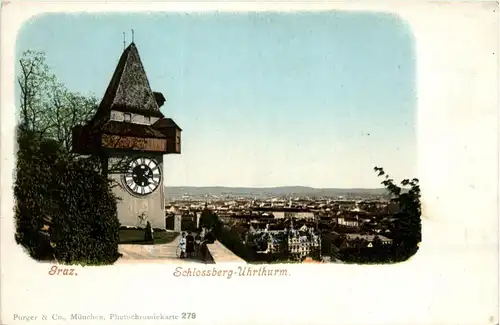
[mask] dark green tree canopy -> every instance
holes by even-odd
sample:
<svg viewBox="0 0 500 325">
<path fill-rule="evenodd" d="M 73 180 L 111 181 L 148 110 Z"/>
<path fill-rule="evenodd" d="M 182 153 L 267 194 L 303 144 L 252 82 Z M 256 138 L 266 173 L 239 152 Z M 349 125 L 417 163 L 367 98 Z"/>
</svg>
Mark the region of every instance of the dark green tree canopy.
<svg viewBox="0 0 500 325">
<path fill-rule="evenodd" d="M 61 147 L 68 152 L 71 150 L 72 132 L 73 127 L 91 119 L 97 110 L 98 100 L 94 95 L 85 96 L 79 93 L 69 91 L 57 78 L 51 71 L 46 62 L 45 52 L 40 52 L 28 50 L 24 52 L 19 62 L 18 86 L 20 98 L 20 122 L 26 129 L 46 138 L 53 139 L 59 143 Z"/>
<path fill-rule="evenodd" d="M 216 228 L 220 226 L 220 222 L 218 216 L 209 209 L 205 208 L 201 213 L 200 220 L 200 226 L 203 227 L 210 229 L 212 228 Z"/>
<path fill-rule="evenodd" d="M 97 168 L 94 159 L 84 159 L 70 154 L 72 128 L 79 123 L 84 122 L 91 118 L 98 102 L 94 96 L 87 97 L 69 91 L 57 79 L 46 64 L 44 53 L 28 51 L 21 57 L 18 79 L 20 102 L 20 122 L 17 132 L 18 149 L 14 191 L 15 200 L 16 241 L 25 248 L 32 257 L 38 260 L 57 260 L 64 263 L 97 264 L 111 264 L 119 257 L 118 248 L 119 224 L 116 207 L 117 199 L 112 192 L 112 185 L 106 176 L 101 174 Z"/>
</svg>

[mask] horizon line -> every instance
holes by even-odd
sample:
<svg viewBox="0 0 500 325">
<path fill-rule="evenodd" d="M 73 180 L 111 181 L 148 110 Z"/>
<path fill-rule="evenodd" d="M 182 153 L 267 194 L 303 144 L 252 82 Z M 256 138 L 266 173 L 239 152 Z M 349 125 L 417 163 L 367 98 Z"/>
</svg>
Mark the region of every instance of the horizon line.
<svg viewBox="0 0 500 325">
<path fill-rule="evenodd" d="M 267 186 L 235 186 L 213 185 L 200 185 L 202 186 L 196 185 L 165 185 L 164 183 L 164 187 L 177 188 L 189 187 L 204 188 L 241 188 L 264 189 L 283 188 L 290 187 L 305 188 L 322 190 L 327 189 L 351 190 L 355 189 L 358 190 L 373 190 L 386 189 L 383 187 L 316 187 L 300 185 L 289 185 Z"/>
</svg>

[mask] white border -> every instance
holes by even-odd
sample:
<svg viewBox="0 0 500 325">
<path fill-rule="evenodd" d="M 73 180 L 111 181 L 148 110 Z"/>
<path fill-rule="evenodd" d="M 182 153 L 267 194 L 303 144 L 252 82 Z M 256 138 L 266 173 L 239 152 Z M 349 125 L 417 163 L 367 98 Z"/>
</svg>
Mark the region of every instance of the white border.
<svg viewBox="0 0 500 325">
<path fill-rule="evenodd" d="M 2 4 L 1 37 L 1 187 L 1 300 L 2 324 L 14 324 L 11 313 L 123 313 L 196 312 L 198 318 L 185 323 L 194 324 L 487 324 L 498 323 L 498 4 L 494 2 L 392 2 L 253 3 L 145 3 L 86 3 L 12 2 Z M 52 277 L 47 275 L 48 265 L 35 263 L 21 253 L 13 241 L 12 194 L 14 102 L 13 88 L 16 33 L 23 22 L 40 12 L 155 11 L 326 10 L 324 9 L 389 11 L 399 15 L 409 23 L 417 40 L 418 132 L 419 175 L 422 186 L 424 206 L 423 244 L 419 253 L 407 263 L 389 266 L 299 265 L 286 266 L 293 275 L 280 278 L 176 278 L 172 276 L 173 267 L 161 265 L 128 265 L 79 269 L 78 277 Z M 203 292 L 199 295 L 181 295 L 179 290 Z"/>
</svg>

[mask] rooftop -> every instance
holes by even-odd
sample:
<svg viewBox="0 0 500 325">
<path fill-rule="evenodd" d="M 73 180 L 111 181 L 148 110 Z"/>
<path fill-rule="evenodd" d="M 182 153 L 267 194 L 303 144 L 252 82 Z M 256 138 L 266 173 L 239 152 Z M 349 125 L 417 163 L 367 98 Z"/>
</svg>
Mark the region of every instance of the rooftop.
<svg viewBox="0 0 500 325">
<path fill-rule="evenodd" d="M 133 42 L 123 51 L 113 75 L 98 109 L 100 113 L 111 110 L 115 110 L 136 113 L 140 113 L 149 116 L 163 117 L 158 105 L 157 100 L 164 101 L 164 97 L 158 93 L 155 95 L 151 89 L 140 57 L 137 48 Z"/>
<path fill-rule="evenodd" d="M 380 240 L 385 241 L 390 241 L 392 240 L 384 236 L 378 235 L 370 235 L 352 234 L 346 234 L 346 237 L 351 240 L 358 238 L 360 239 L 364 239 L 369 241 L 373 241 L 377 236 Z"/>
</svg>

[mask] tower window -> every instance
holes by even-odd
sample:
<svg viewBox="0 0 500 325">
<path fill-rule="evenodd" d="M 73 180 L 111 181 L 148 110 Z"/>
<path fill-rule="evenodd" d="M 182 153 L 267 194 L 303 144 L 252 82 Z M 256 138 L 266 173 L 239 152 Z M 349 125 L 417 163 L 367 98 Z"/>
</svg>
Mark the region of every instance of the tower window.
<svg viewBox="0 0 500 325">
<path fill-rule="evenodd" d="M 124 121 L 126 122 L 130 122 L 131 120 L 131 114 L 129 113 L 124 113 Z"/>
</svg>

